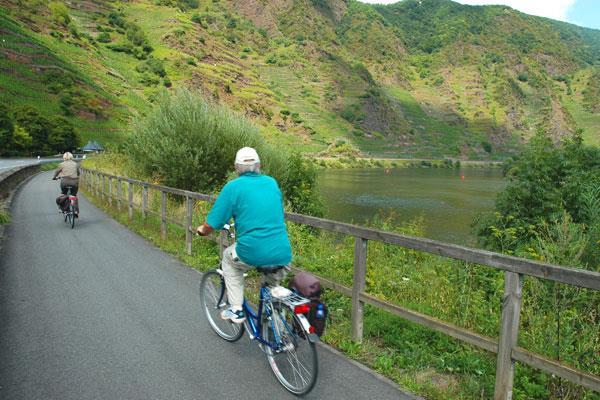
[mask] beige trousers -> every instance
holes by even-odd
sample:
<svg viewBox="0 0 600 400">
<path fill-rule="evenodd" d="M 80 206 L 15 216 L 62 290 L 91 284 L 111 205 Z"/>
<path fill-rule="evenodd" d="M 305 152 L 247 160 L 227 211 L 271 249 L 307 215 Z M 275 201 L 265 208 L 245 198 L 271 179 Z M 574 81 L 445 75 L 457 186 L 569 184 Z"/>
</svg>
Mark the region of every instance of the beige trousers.
<svg viewBox="0 0 600 400">
<path fill-rule="evenodd" d="M 229 301 L 230 305 L 233 310 L 241 310 L 244 297 L 244 273 L 255 267 L 245 263 L 239 259 L 236 252 L 234 244 L 226 248 L 223 253 L 222 264 L 222 269 Z M 269 284 L 274 286 L 279 284 L 283 280 L 287 274 L 287 269 L 281 269 L 276 272 L 265 274 L 265 281 Z"/>
</svg>

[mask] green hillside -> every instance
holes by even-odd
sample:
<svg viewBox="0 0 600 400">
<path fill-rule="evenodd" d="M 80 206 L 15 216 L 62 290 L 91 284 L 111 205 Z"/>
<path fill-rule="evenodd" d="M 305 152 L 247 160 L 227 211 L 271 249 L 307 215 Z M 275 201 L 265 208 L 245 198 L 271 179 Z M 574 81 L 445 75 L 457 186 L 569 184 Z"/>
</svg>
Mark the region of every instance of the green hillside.
<svg viewBox="0 0 600 400">
<path fill-rule="evenodd" d="M 600 97 L 598 80 L 600 59 L 600 32 L 523 14 L 503 6 L 469 7 L 446 0 L 406 0 L 390 6 L 371 6 L 352 0 L 161 0 L 50 2 L 38 0 L 0 0 L 0 100 L 15 110 L 29 104 L 45 115 L 62 115 L 72 121 L 84 140 L 94 139 L 104 143 L 119 143 L 130 117 L 147 110 L 160 91 L 187 85 L 251 118 L 269 141 L 313 153 L 330 153 L 342 143 L 367 156 L 402 157 L 454 157 L 466 159 L 502 159 L 513 152 L 539 128 L 547 129 L 557 140 L 581 127 L 587 142 L 600 144 Z"/>
</svg>

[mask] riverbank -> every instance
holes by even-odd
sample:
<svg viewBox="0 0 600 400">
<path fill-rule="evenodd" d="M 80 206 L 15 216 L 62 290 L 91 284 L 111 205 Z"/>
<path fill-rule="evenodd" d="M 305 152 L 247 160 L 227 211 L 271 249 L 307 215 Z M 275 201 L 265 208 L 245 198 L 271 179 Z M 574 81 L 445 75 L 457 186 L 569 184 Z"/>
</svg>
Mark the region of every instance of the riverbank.
<svg viewBox="0 0 600 400">
<path fill-rule="evenodd" d="M 470 168 L 501 168 L 503 162 L 497 161 L 465 160 L 453 159 L 419 159 L 397 158 L 387 158 L 357 157 L 353 156 L 341 157 L 329 157 L 307 156 L 314 164 L 317 168 L 338 169 L 361 168 L 445 168 L 449 169 Z"/>
</svg>

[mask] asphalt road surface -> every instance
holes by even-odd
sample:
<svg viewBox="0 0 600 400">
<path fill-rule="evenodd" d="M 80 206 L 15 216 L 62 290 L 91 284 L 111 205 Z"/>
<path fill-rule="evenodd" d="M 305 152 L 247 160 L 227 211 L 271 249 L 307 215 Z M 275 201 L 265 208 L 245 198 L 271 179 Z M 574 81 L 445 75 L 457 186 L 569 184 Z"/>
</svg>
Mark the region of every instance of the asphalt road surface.
<svg viewBox="0 0 600 400">
<path fill-rule="evenodd" d="M 37 175 L 21 187 L 12 202 L 12 221 L 0 254 L 0 399 L 58 399 L 280 399 L 295 398 L 280 386 L 270 369 L 263 353 L 246 337 L 233 344 L 224 341 L 215 335 L 199 311 L 198 287 L 201 275 L 160 251 L 101 212 L 80 196 L 81 217 L 72 231 L 63 221 L 54 203 L 59 187 L 48 172 Z M 306 399 L 413 399 L 374 374 L 319 345 L 320 375 L 315 387 Z"/>
<path fill-rule="evenodd" d="M 31 164 L 35 164 L 39 162 L 36 158 L 0 158 L 0 171 L 20 166 L 30 165 Z M 60 158 L 43 158 L 40 162 L 53 162 L 61 160 Z"/>
</svg>

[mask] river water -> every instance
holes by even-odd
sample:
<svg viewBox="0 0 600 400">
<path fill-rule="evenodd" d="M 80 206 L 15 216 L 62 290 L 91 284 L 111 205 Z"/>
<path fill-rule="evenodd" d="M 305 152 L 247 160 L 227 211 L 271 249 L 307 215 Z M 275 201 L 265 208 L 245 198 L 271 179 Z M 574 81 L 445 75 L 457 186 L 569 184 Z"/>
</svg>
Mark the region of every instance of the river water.
<svg viewBox="0 0 600 400">
<path fill-rule="evenodd" d="M 424 219 L 425 231 L 424 237 L 459 244 L 473 244 L 474 239 L 471 232 L 471 223 L 478 213 L 493 210 L 496 195 L 505 187 L 505 182 L 499 169 L 466 168 L 461 170 L 428 168 L 403 168 L 399 169 L 346 169 L 342 170 L 328 169 L 320 171 L 318 179 L 319 188 L 326 207 L 325 218 L 359 224 L 371 219 L 379 213 L 386 215 L 394 214 L 394 223 L 401 224 L 421 215 Z"/>
</svg>

